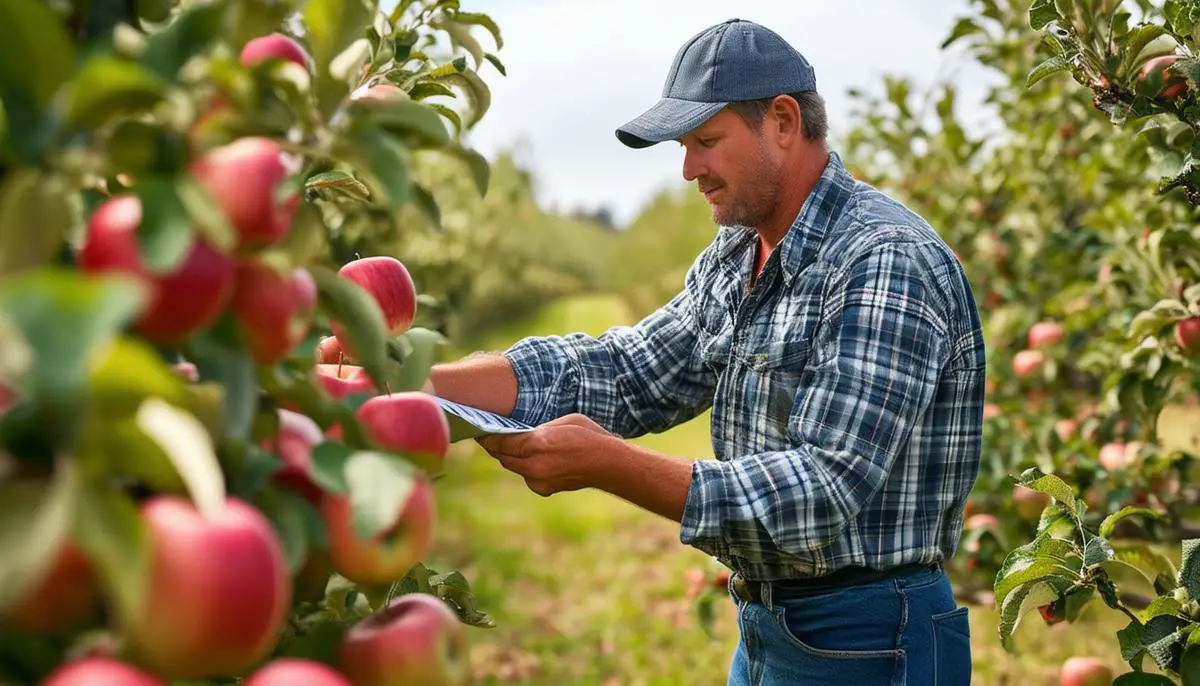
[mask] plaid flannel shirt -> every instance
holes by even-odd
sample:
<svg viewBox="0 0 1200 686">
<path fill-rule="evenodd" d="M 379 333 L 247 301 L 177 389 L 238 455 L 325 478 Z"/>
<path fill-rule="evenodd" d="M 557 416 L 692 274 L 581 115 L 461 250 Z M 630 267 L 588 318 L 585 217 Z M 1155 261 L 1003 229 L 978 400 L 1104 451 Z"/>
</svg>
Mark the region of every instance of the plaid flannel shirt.
<svg viewBox="0 0 1200 686">
<path fill-rule="evenodd" d="M 683 291 L 636 325 L 614 327 L 597 337 L 579 334 L 524 338 L 504 352 L 516 372 L 519 393 L 512 417 L 535 425 L 577 411 L 624 438 L 663 431 L 710 409 L 714 459 L 695 460 L 679 540 L 706 552 L 753 580 L 819 577 L 847 566 L 887 567 L 952 558 L 961 532 L 963 504 L 979 472 L 985 376 L 985 351 L 978 309 L 961 264 L 929 224 L 901 204 L 851 176 L 833 152 L 826 169 L 785 238 L 771 254 L 752 289 L 745 288 L 755 261 L 756 234 L 744 229 L 722 228 L 688 270 Z"/>
</svg>

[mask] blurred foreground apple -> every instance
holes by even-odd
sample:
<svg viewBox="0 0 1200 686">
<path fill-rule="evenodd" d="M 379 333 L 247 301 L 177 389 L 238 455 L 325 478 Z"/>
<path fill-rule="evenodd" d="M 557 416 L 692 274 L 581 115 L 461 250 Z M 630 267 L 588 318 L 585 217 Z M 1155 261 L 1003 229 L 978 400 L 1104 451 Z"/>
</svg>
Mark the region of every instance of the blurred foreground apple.
<svg viewBox="0 0 1200 686">
<path fill-rule="evenodd" d="M 426 475 L 418 473 L 414 477 L 413 487 L 391 525 L 367 539 L 360 538 L 355 530 L 352 505 L 347 495 L 328 494 L 322 499 L 321 514 L 327 531 L 329 558 L 335 569 L 343 576 L 356 583 L 375 585 L 388 584 L 401 578 L 428 552 L 433 537 L 436 512 L 432 483 Z"/>
<path fill-rule="evenodd" d="M 453 611 L 441 600 L 429 594 L 411 593 L 399 597 L 386 608 L 362 621 L 349 630 L 341 646 L 338 658 L 339 669 L 349 677 L 354 686 L 458 686 L 466 683 L 470 675 L 468 648 L 465 628 Z"/>
</svg>

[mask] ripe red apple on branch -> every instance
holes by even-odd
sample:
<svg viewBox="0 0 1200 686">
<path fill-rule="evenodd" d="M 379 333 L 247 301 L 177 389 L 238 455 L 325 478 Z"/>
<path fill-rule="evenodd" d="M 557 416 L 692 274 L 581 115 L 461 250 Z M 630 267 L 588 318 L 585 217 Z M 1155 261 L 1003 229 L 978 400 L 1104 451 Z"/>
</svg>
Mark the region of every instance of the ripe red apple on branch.
<svg viewBox="0 0 1200 686">
<path fill-rule="evenodd" d="M 1200 317 L 1191 317 L 1186 319 L 1176 322 L 1174 329 L 1175 338 L 1181 349 L 1188 354 L 1192 356 L 1200 356 Z"/>
<path fill-rule="evenodd" d="M 1177 55 L 1166 55 L 1149 59 L 1139 70 L 1139 83 L 1145 83 L 1155 72 L 1161 76 L 1161 90 L 1153 96 L 1167 100 L 1173 100 L 1186 92 L 1188 86 L 1186 77 L 1171 70 L 1171 66 L 1181 58 Z"/>
<path fill-rule="evenodd" d="M 141 202 L 137 196 L 127 195 L 104 201 L 91 215 L 77 261 L 79 269 L 85 274 L 120 273 L 133 276 L 148 284 L 152 296 L 136 322 L 136 329 L 148 339 L 161 343 L 175 343 L 212 324 L 225 308 L 233 291 L 234 261 L 199 236 L 194 236 L 185 258 L 168 274 L 151 274 L 143 261 L 136 233 L 143 217 Z"/>
<path fill-rule="evenodd" d="M 450 429 L 445 413 L 432 396 L 421 392 L 400 392 L 373 397 L 361 405 L 356 412 L 356 417 L 367 437 L 379 447 L 409 456 L 424 469 L 435 472 L 442 468 L 450 446 Z"/>
<path fill-rule="evenodd" d="M 290 37 L 281 33 L 273 33 L 252 39 L 244 45 L 239 56 L 241 64 L 250 67 L 269 59 L 279 59 L 297 64 L 309 69 L 309 55 L 303 46 Z"/>
<path fill-rule="evenodd" d="M 342 399 L 354 394 L 364 393 L 374 395 L 378 392 L 366 371 L 361 366 L 346 364 L 326 364 L 320 363 L 315 366 L 316 374 L 324 390 L 332 397 L 336 399 Z"/>
<path fill-rule="evenodd" d="M 167 686 L 166 682 L 135 667 L 112 658 L 104 657 L 89 657 L 68 661 L 52 672 L 42 681 L 40 686 Z"/>
<path fill-rule="evenodd" d="M 1060 673 L 1060 686 L 1110 686 L 1114 678 L 1113 670 L 1099 658 L 1082 656 L 1073 656 L 1064 661 Z"/>
<path fill-rule="evenodd" d="M 307 334 L 317 305 L 317 288 L 309 272 L 302 267 L 287 268 L 257 256 L 238 260 L 235 271 L 231 308 L 238 327 L 239 334 L 256 361 L 262 364 L 274 364 L 287 357 Z"/>
<path fill-rule="evenodd" d="M 1040 372 L 1047 360 L 1045 353 L 1040 350 L 1030 350 L 1026 349 L 1018 352 L 1014 355 L 1012 363 L 1015 375 L 1020 378 L 1028 378 Z"/>
<path fill-rule="evenodd" d="M 271 662 L 257 670 L 242 682 L 242 686 L 352 686 L 350 681 L 329 666 L 313 660 L 298 658 L 282 658 Z"/>
<path fill-rule="evenodd" d="M 1032 326 L 1027 336 L 1027 344 L 1030 349 L 1037 349 L 1056 345 L 1063 340 L 1064 332 L 1063 327 L 1060 323 L 1052 321 L 1042 321 Z"/>
<path fill-rule="evenodd" d="M 22 600 L 11 612 L 9 617 L 15 625 L 25 630 L 35 632 L 48 632 L 63 628 L 81 619 L 99 606 L 101 597 L 95 570 L 85 553 L 72 542 L 68 541 L 61 546 L 48 569 L 23 596 Z"/>
<path fill-rule="evenodd" d="M 391 526 L 365 540 L 359 537 L 355 529 L 352 505 L 347 495 L 328 494 L 322 499 L 321 512 L 329 543 L 329 557 L 334 567 L 342 576 L 356 583 L 375 585 L 387 584 L 401 578 L 428 552 L 433 537 L 436 511 L 432 483 L 426 475 L 418 474 L 412 489 Z"/>
<path fill-rule="evenodd" d="M 151 559 L 141 616 L 127 618 L 126 628 L 130 646 L 139 662 L 161 676 L 176 679 L 199 678 L 243 673 L 268 655 L 280 637 L 289 608 L 292 586 L 284 550 L 272 525 L 258 509 L 236 498 L 228 498 L 220 511 L 207 518 L 187 499 L 161 495 L 142 503 L 142 517 L 147 527 Z"/>
<path fill-rule="evenodd" d="M 276 244 L 290 232 L 300 198 L 298 191 L 291 191 L 282 199 L 277 198 L 281 184 L 289 177 L 281 147 L 274 140 L 263 137 L 246 137 L 209 151 L 189 165 L 189 170 L 206 190 L 214 197 L 238 234 L 238 249 L 261 248 Z"/>
<path fill-rule="evenodd" d="M 409 329 L 415 317 L 417 306 L 417 295 L 415 286 L 410 274 L 404 264 L 395 258 L 387 256 L 372 256 L 348 262 L 339 269 L 339 275 L 357 284 L 373 296 L 382 311 L 389 336 L 399 336 Z M 346 344 L 345 336 L 335 327 L 331 327 L 339 340 L 344 351 L 352 352 Z"/>
<path fill-rule="evenodd" d="M 320 428 L 311 418 L 293 411 L 282 409 L 277 411 L 279 416 L 279 430 L 273 440 L 268 439 L 263 447 L 274 451 L 284 465 L 272 476 L 274 482 L 296 492 L 314 505 L 319 505 L 322 489 L 312 480 L 312 454 L 314 447 L 323 442 L 325 437 Z"/>
<path fill-rule="evenodd" d="M 338 654 L 338 668 L 357 686 L 456 686 L 467 683 L 470 676 L 468 645 L 465 628 L 453 611 L 441 600 L 429 594 L 411 593 L 397 598 L 388 607 L 358 623 L 346 634 Z"/>
</svg>

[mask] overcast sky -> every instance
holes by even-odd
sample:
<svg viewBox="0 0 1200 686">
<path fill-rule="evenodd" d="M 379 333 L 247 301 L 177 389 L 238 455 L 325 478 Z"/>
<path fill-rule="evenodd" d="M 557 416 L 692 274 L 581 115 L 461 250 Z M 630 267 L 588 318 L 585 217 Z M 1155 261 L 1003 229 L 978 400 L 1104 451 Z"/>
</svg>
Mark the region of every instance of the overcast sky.
<svg viewBox="0 0 1200 686">
<path fill-rule="evenodd" d="M 473 133 L 469 142 L 489 158 L 500 149 L 518 149 L 518 158 L 536 175 L 539 197 L 548 205 L 595 207 L 606 204 L 623 224 L 663 186 L 681 183 L 682 150 L 672 142 L 637 151 L 625 148 L 614 136 L 614 129 L 654 103 L 660 95 L 668 68 L 682 42 L 706 27 L 734 17 L 758 22 L 778 32 L 810 60 L 829 108 L 831 133 L 837 134 L 850 105 L 844 91 L 851 88 L 879 90 L 884 72 L 907 74 L 923 85 L 949 77 L 965 86 L 960 105 L 968 119 L 982 118 L 980 70 L 973 65 L 962 66 L 953 54 L 939 50 L 940 42 L 968 7 L 967 0 L 724 0 L 462 0 L 463 11 L 485 11 L 499 23 L 505 43 L 499 54 L 509 74 L 503 78 L 488 64 L 481 70 L 494 95 L 491 109 Z M 491 38 L 484 39 L 484 48 L 492 49 Z"/>
</svg>

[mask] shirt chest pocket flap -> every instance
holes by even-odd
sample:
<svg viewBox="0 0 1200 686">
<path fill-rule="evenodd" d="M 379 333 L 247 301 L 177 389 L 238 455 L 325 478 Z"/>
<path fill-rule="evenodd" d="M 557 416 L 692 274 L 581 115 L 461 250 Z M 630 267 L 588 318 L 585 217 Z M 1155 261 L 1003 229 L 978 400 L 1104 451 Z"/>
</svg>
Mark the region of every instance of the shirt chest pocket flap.
<svg viewBox="0 0 1200 686">
<path fill-rule="evenodd" d="M 705 333 L 701 342 L 701 355 L 706 365 L 718 372 L 733 364 L 752 372 L 763 374 L 778 374 L 798 377 L 803 373 L 809 354 L 808 340 L 797 332 L 788 332 L 775 338 L 760 340 L 749 340 L 740 344 L 735 343 L 735 336 L 731 326 L 726 326 L 717 333 Z"/>
</svg>

